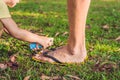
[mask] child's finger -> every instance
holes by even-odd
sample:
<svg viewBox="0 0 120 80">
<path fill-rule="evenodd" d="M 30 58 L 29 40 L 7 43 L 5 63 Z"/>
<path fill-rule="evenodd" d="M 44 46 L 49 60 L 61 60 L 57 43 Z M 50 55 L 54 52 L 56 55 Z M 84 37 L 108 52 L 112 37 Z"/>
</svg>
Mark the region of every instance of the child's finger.
<svg viewBox="0 0 120 80">
<path fill-rule="evenodd" d="M 34 48 L 34 50 L 37 50 L 37 48 Z"/>
<path fill-rule="evenodd" d="M 38 51 L 39 47 L 38 46 L 40 45 L 36 44 L 36 48 Z"/>
<path fill-rule="evenodd" d="M 35 51 L 35 49 L 32 49 L 32 51 Z"/>
<path fill-rule="evenodd" d="M 54 45 L 53 44 L 53 40 L 55 39 L 51 38 L 48 44 L 48 46 Z"/>
</svg>

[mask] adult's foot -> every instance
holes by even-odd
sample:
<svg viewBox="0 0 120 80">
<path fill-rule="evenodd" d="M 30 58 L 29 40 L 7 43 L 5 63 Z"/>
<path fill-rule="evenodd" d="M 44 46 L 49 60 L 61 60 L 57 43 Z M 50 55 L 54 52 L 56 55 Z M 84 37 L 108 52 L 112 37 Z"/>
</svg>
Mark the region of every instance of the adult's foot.
<svg viewBox="0 0 120 80">
<path fill-rule="evenodd" d="M 68 48 L 67 46 L 62 46 L 64 47 L 61 47 L 55 50 L 56 51 L 51 51 L 47 53 L 48 52 L 40 54 L 35 54 L 37 55 L 33 56 L 34 59 L 39 61 L 46 62 L 55 63 L 53 62 L 66 63 L 79 63 L 84 62 L 84 61 L 87 56 L 86 51 L 85 51 L 81 53 L 77 53 L 71 54 L 71 53 Z"/>
</svg>

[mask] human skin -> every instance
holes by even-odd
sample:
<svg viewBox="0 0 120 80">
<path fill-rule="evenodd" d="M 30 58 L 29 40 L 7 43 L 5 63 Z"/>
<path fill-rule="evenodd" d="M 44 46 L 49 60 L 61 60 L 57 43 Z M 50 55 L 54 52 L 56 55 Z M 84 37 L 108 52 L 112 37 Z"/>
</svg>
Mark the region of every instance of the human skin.
<svg viewBox="0 0 120 80">
<path fill-rule="evenodd" d="M 13 19 L 11 17 L 9 18 L 4 18 L 0 19 L 4 26 L 3 26 L 5 31 L 9 34 L 15 38 L 19 39 L 20 40 L 26 41 L 31 43 L 34 42 L 35 42 L 43 46 L 43 48 L 46 48 L 52 45 L 53 43 L 53 38 L 50 38 L 42 36 L 37 35 L 26 30 L 19 28 Z"/>
<path fill-rule="evenodd" d="M 34 42 L 38 44 L 36 45 L 41 44 L 39 45 L 43 46 L 44 49 L 52 45 L 53 43 L 53 38 L 50 38 L 42 36 L 37 35 L 30 32 L 26 30 L 19 28 L 16 23 L 12 18 L 13 17 L 8 17 L 4 18 L 1 18 L 0 21 L 3 25 L 0 25 L 1 30 L 0 28 L 0 33 L 1 35 L 3 30 L 2 29 L 3 26 L 4 31 L 9 34 L 15 38 L 19 39 L 20 40 L 27 41 L 31 43 Z M 18 2 L 19 4 L 19 0 L 3 0 L 6 4 L 7 5 L 10 7 L 14 7 Z M 38 49 L 38 46 L 34 49 L 34 50 Z"/>
<path fill-rule="evenodd" d="M 19 4 L 19 0 L 3 0 L 9 7 L 14 7 L 18 2 Z"/>
<path fill-rule="evenodd" d="M 48 52 L 48 55 L 53 57 L 60 61 L 60 62 L 65 63 L 80 63 L 84 61 L 87 55 L 87 53 L 85 43 L 85 30 L 86 20 L 88 12 L 89 7 L 91 0 L 67 0 L 68 13 L 69 27 L 69 33 L 68 44 L 55 50 L 55 51 Z M 42 61 L 53 62 L 54 62 L 54 60 L 50 58 L 46 57 L 42 54 L 37 54 L 37 55 L 33 57 L 36 59 L 38 59 Z"/>
</svg>

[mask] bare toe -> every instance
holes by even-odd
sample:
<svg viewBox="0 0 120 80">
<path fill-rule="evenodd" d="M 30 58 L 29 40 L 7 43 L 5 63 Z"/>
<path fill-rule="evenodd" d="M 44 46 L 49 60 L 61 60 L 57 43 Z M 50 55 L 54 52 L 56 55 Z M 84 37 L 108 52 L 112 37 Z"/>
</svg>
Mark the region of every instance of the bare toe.
<svg viewBox="0 0 120 80">
<path fill-rule="evenodd" d="M 33 59 L 37 61 L 44 62 L 53 62 L 53 61 L 46 57 L 42 54 L 35 54 L 37 55 L 33 56 Z"/>
<path fill-rule="evenodd" d="M 50 46 L 54 44 L 53 43 L 54 38 L 50 38 L 48 45 Z"/>
</svg>

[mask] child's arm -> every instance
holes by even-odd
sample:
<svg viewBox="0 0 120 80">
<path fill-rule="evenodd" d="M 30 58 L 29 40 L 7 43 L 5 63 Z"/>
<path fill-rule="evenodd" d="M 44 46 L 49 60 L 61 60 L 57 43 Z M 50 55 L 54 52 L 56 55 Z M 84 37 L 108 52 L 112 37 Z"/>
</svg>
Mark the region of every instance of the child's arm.
<svg viewBox="0 0 120 80">
<path fill-rule="evenodd" d="M 40 44 L 45 48 L 51 45 L 52 45 L 53 39 L 54 38 L 49 38 L 41 36 L 39 36 L 37 35 L 22 29 L 18 28 L 17 25 L 11 17 L 11 16 L 7 7 L 7 6 L 3 0 L 0 0 L 0 20 L 4 25 L 5 30 L 14 37 L 21 40 L 31 42 L 35 42 L 39 44 Z"/>
<path fill-rule="evenodd" d="M 0 37 L 1 37 L 3 30 L 3 26 L 1 22 L 0 23 Z"/>
<path fill-rule="evenodd" d="M 5 18 L 1 19 L 1 20 L 4 25 L 4 26 L 9 33 L 9 34 L 18 39 L 25 41 L 31 42 L 35 42 L 39 44 L 40 44 L 45 48 L 52 45 L 53 43 L 53 38 L 49 38 L 41 36 L 39 36 L 28 31 L 18 28 L 17 25 L 12 18 Z"/>
</svg>

